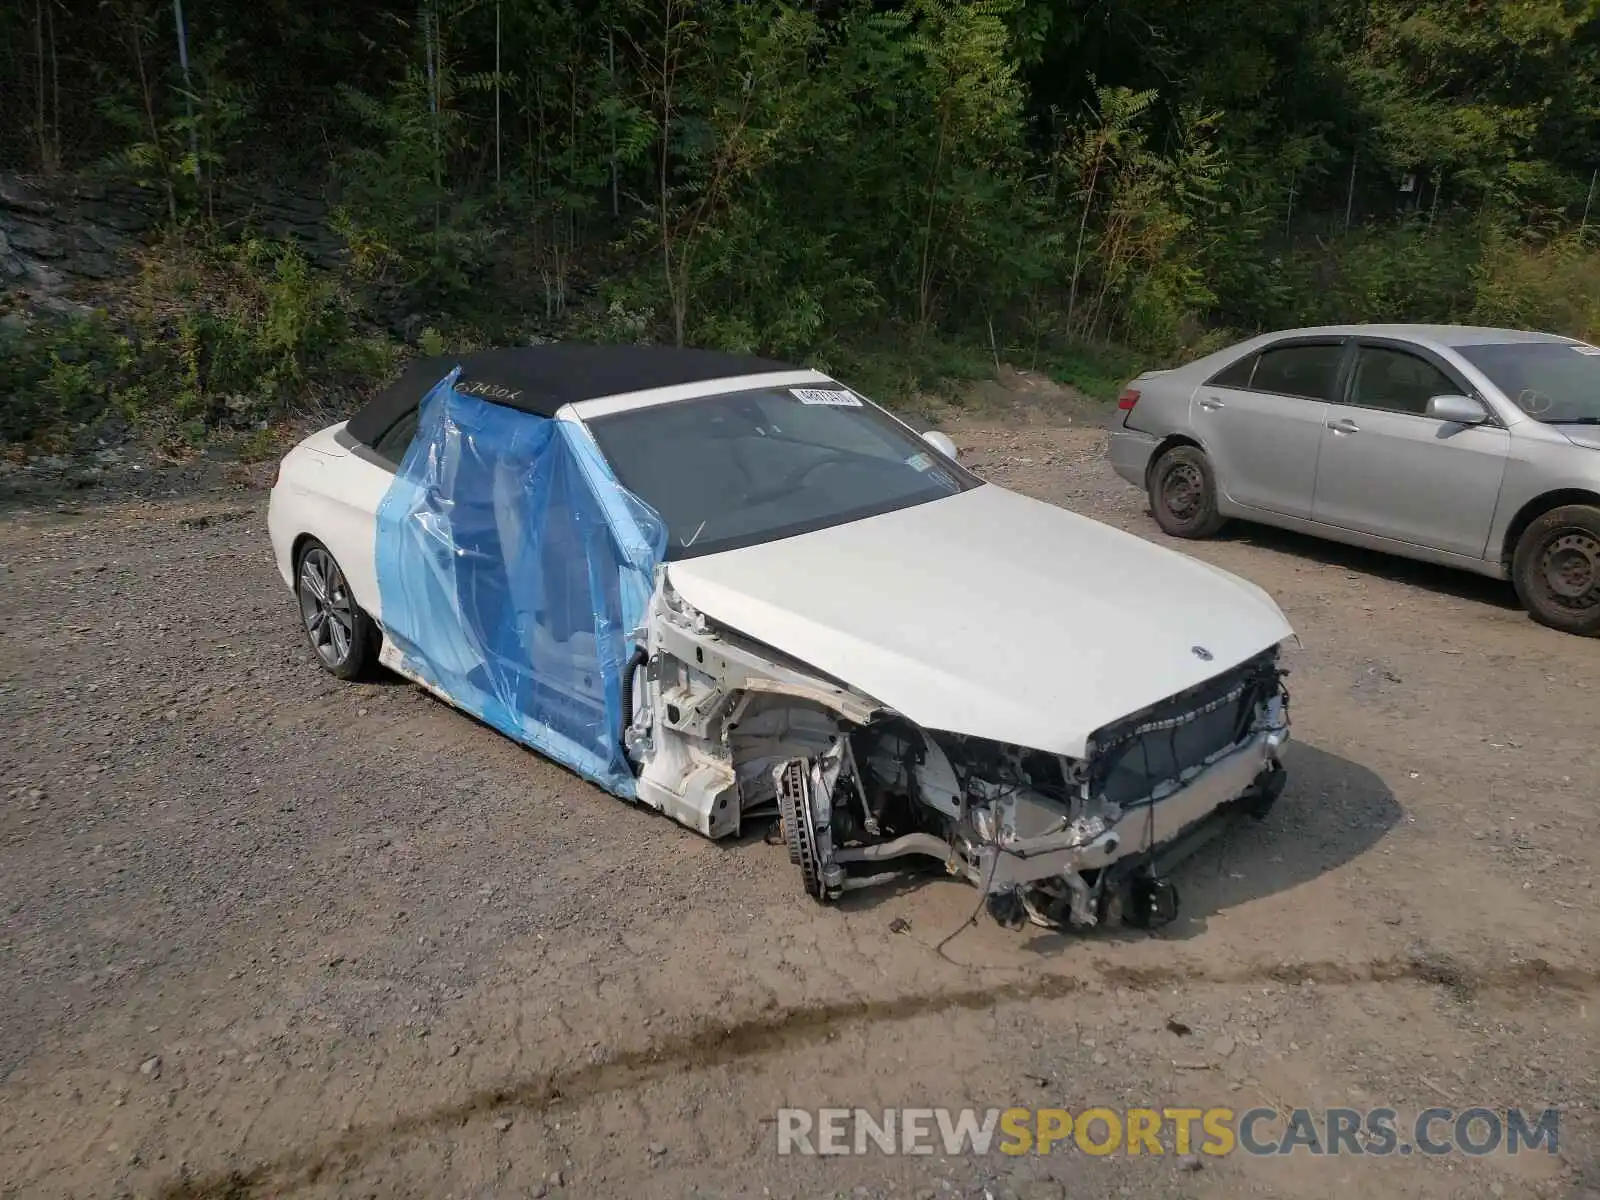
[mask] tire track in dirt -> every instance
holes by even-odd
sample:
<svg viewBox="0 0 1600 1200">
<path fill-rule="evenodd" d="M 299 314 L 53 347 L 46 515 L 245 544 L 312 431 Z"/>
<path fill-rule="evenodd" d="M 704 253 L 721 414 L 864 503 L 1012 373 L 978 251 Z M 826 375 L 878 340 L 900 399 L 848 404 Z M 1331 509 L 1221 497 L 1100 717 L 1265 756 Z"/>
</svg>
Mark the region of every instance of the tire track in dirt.
<svg viewBox="0 0 1600 1200">
<path fill-rule="evenodd" d="M 330 1142 L 249 1167 L 175 1178 L 157 1190 L 158 1200 L 237 1200 L 283 1194 L 355 1168 L 384 1147 L 397 1141 L 464 1124 L 491 1112 L 508 1109 L 530 1114 L 612 1093 L 624 1093 L 684 1072 L 712 1069 L 806 1047 L 837 1033 L 841 1027 L 903 1022 L 932 1015 L 987 1010 L 999 1005 L 1063 999 L 1087 990 L 1090 981 L 1079 975 L 1048 974 L 980 987 L 879 999 L 855 999 L 787 1008 L 726 1022 L 711 1023 L 596 1062 L 568 1067 L 475 1092 L 464 1099 L 381 1124 L 356 1128 Z M 1296 985 L 1307 982 L 1335 986 L 1411 984 L 1441 989 L 1460 1001 L 1492 993 L 1526 995 L 1544 991 L 1579 997 L 1600 993 L 1600 969 L 1555 964 L 1536 958 L 1472 965 L 1443 953 L 1426 951 L 1360 963 L 1325 961 L 1264 963 L 1233 970 L 1211 970 L 1201 964 L 1146 966 L 1096 965 L 1100 983 L 1136 991 L 1156 991 L 1182 986 Z"/>
</svg>

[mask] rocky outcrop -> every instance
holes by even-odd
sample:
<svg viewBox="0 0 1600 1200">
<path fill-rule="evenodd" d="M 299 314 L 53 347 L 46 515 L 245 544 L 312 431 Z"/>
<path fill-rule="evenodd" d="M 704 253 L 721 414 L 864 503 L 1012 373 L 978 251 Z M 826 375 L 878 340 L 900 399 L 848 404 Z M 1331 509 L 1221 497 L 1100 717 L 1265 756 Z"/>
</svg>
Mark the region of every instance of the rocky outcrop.
<svg viewBox="0 0 1600 1200">
<path fill-rule="evenodd" d="M 47 189 L 10 174 L 0 173 L 0 291 L 20 295 L 41 309 L 65 312 L 81 311 L 84 307 L 73 298 L 97 281 L 112 279 L 127 270 L 123 254 L 130 241 L 153 226 L 156 210 L 149 196 L 136 188 L 107 185 L 64 185 Z"/>
<path fill-rule="evenodd" d="M 237 234 L 247 232 L 277 241 L 293 243 L 314 265 L 331 270 L 342 266 L 345 260 L 344 240 L 330 227 L 331 216 L 328 204 L 314 195 L 296 193 L 268 186 L 229 189 L 219 203 L 225 228 Z"/>
<path fill-rule="evenodd" d="M 128 184 L 81 181 L 39 181 L 0 171 L 0 298 L 20 298 L 36 309 L 65 314 L 87 312 L 97 284 L 114 279 L 132 270 L 126 251 L 154 229 L 163 214 L 159 196 Z M 296 243 L 315 264 L 333 269 L 341 262 L 343 250 L 341 239 L 329 228 L 327 205 L 318 199 L 262 187 L 258 190 L 234 189 L 222 198 L 220 216 L 228 229 Z"/>
</svg>

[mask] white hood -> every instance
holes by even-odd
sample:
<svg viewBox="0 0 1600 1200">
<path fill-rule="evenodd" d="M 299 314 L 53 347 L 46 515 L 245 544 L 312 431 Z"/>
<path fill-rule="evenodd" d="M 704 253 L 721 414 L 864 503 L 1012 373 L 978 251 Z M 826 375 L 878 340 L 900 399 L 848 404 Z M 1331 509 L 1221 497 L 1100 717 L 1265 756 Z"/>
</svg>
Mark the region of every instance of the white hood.
<svg viewBox="0 0 1600 1200">
<path fill-rule="evenodd" d="M 990 485 L 910 508 L 766 544 L 670 563 L 669 581 L 685 600 L 713 620 L 841 679 L 921 726 L 1079 757 L 1093 731 L 1226 670 L 1293 634 L 1280 609 L 1263 590 L 1219 569 L 1062 509 Z"/>
</svg>

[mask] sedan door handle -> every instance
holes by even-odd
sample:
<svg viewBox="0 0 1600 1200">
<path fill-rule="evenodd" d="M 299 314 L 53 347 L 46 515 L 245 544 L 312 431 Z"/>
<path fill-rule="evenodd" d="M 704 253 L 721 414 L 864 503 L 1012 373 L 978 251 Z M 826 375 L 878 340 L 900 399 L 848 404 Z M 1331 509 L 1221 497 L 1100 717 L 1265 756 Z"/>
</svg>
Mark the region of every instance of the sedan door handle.
<svg viewBox="0 0 1600 1200">
<path fill-rule="evenodd" d="M 1325 427 L 1337 433 L 1350 434 L 1360 432 L 1360 427 L 1353 420 L 1342 418 L 1328 423 Z"/>
<path fill-rule="evenodd" d="M 1213 397 L 1207 397 L 1199 400 L 1199 407 L 1208 411 L 1214 411 L 1225 407 L 1224 402 Z"/>
</svg>

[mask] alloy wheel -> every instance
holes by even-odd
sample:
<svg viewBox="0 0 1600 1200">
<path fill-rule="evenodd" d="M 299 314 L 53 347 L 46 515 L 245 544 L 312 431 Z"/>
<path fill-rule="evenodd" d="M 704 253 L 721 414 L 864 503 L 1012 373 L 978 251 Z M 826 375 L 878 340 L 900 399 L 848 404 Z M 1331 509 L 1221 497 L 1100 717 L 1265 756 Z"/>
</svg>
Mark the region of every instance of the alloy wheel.
<svg viewBox="0 0 1600 1200">
<path fill-rule="evenodd" d="M 303 622 L 318 657 L 329 667 L 338 667 L 349 657 L 354 636 L 355 608 L 345 578 L 331 555 L 322 547 L 314 547 L 303 556 L 299 572 L 298 591 Z"/>
</svg>

